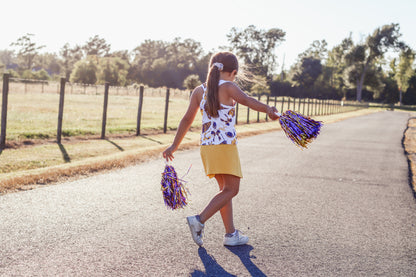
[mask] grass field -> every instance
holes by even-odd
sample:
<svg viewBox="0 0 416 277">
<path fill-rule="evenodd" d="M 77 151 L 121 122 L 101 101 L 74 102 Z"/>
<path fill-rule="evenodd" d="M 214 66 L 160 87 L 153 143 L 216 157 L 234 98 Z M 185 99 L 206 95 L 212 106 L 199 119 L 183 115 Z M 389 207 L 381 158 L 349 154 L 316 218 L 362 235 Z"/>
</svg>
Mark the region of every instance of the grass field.
<svg viewBox="0 0 416 277">
<path fill-rule="evenodd" d="M 9 93 L 8 108 L 7 133 L 7 141 L 34 139 L 46 139 L 55 138 L 57 127 L 59 95 L 55 93 L 14 93 Z M 103 107 L 103 95 L 66 94 L 65 97 L 63 123 L 63 136 L 80 136 L 101 134 Z M 107 115 L 106 134 L 123 134 L 136 132 L 138 103 L 138 96 L 112 95 L 110 90 Z M 160 96 L 145 96 L 143 102 L 141 128 L 141 133 L 157 132 L 163 129 L 165 98 Z M 189 101 L 186 95 L 178 95 L 170 98 L 167 126 L 169 130 L 175 130 L 181 118 L 186 111 Z M 283 110 L 292 109 L 306 112 L 307 108 L 303 103 L 294 105 L 292 100 L 289 108 L 287 98 L 283 106 Z M 240 105 L 238 111 L 238 123 L 243 124 L 247 122 L 247 107 Z M 258 113 L 250 109 L 249 116 L 250 122 L 256 122 Z M 201 116 L 199 112 L 192 127 L 201 127 Z M 282 98 L 278 98 L 276 104 L 278 111 L 282 109 Z M 357 107 L 342 106 L 342 113 L 356 108 Z M 318 114 L 317 109 L 310 106 L 309 114 Z M 260 120 L 265 121 L 265 114 L 260 114 Z M 271 98 L 269 105 L 274 105 L 274 98 Z M 266 103 L 266 97 L 262 96 L 261 101 Z"/>
</svg>

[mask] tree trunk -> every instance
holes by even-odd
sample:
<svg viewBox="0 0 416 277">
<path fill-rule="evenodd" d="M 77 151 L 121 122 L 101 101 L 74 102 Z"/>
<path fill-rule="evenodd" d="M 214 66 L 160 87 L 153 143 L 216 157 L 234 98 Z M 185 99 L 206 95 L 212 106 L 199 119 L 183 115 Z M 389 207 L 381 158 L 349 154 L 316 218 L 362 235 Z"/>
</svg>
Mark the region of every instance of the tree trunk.
<svg viewBox="0 0 416 277">
<path fill-rule="evenodd" d="M 360 102 L 361 102 L 362 98 L 362 90 L 365 76 L 370 60 L 367 60 L 367 62 L 365 64 L 359 80 L 357 80 L 357 101 Z"/>
<path fill-rule="evenodd" d="M 402 90 L 403 89 L 399 88 L 399 106 L 403 105 L 402 104 Z"/>
</svg>

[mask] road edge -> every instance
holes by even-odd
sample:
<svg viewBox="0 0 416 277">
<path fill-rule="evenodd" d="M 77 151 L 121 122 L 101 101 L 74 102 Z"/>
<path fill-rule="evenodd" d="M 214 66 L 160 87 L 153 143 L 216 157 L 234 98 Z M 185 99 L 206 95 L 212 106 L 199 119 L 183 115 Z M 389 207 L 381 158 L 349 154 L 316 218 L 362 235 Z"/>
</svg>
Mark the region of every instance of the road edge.
<svg viewBox="0 0 416 277">
<path fill-rule="evenodd" d="M 414 139 L 416 136 L 416 114 L 410 114 L 407 124 L 406 128 L 403 134 L 402 143 L 403 149 L 407 159 L 408 164 L 409 178 L 409 185 L 413 193 L 414 198 L 416 199 L 416 140 Z"/>
</svg>

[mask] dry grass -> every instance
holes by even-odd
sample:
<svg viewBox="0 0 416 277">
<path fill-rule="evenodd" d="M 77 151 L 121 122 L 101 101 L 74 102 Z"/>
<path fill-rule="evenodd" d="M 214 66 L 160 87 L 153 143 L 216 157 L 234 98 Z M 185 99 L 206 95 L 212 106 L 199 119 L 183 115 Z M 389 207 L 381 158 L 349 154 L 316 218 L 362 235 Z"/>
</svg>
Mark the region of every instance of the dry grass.
<svg viewBox="0 0 416 277">
<path fill-rule="evenodd" d="M 53 139 L 56 135 L 58 113 L 59 95 L 55 93 L 15 93 L 11 88 L 8 103 L 7 138 L 8 143 L 37 139 Z M 82 136 L 92 136 L 101 134 L 103 106 L 103 95 L 89 94 L 65 94 L 63 125 L 63 137 Z M 116 95 L 113 87 L 110 91 L 107 114 L 106 134 L 130 134 L 136 132 L 138 101 L 138 95 Z M 149 92 L 144 96 L 141 124 L 141 132 L 145 133 L 162 130 L 164 122 L 164 108 L 165 98 L 162 92 L 154 94 Z M 188 94 L 183 92 L 179 94 L 173 94 L 170 99 L 167 126 L 169 130 L 175 130 L 188 105 Z M 273 96 L 269 103 L 284 111 L 288 109 L 297 110 L 303 113 L 315 114 L 320 113 L 311 105 L 308 112 L 308 106 L 293 100 L 289 103 L 287 96 L 282 106 L 282 97 L 276 98 L 276 103 Z M 238 122 L 242 124 L 247 122 L 247 107 L 240 105 L 238 112 Z M 250 123 L 256 122 L 258 118 L 258 112 L 250 109 L 249 118 Z M 193 126 L 193 127 L 201 127 L 201 116 L 199 112 Z M 356 108 L 344 105 L 341 112 L 346 112 Z M 266 115 L 260 114 L 260 120 L 264 120 Z M 261 101 L 266 103 L 266 97 L 262 96 Z"/>
<path fill-rule="evenodd" d="M 416 138 L 416 118 L 413 117 L 409 119 L 408 126 L 404 136 L 403 143 L 407 157 L 409 162 L 411 177 L 411 181 L 414 192 L 416 196 Z"/>
</svg>

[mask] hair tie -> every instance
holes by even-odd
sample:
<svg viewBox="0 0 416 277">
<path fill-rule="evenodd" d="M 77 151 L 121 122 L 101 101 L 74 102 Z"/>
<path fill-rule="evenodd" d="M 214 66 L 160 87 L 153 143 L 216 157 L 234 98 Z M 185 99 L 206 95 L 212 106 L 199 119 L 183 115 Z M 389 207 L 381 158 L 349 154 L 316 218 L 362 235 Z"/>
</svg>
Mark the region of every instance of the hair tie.
<svg viewBox="0 0 416 277">
<path fill-rule="evenodd" d="M 216 66 L 219 70 L 220 71 L 224 70 L 223 69 L 223 64 L 218 62 L 214 63 L 213 62 L 213 66 Z"/>
</svg>

